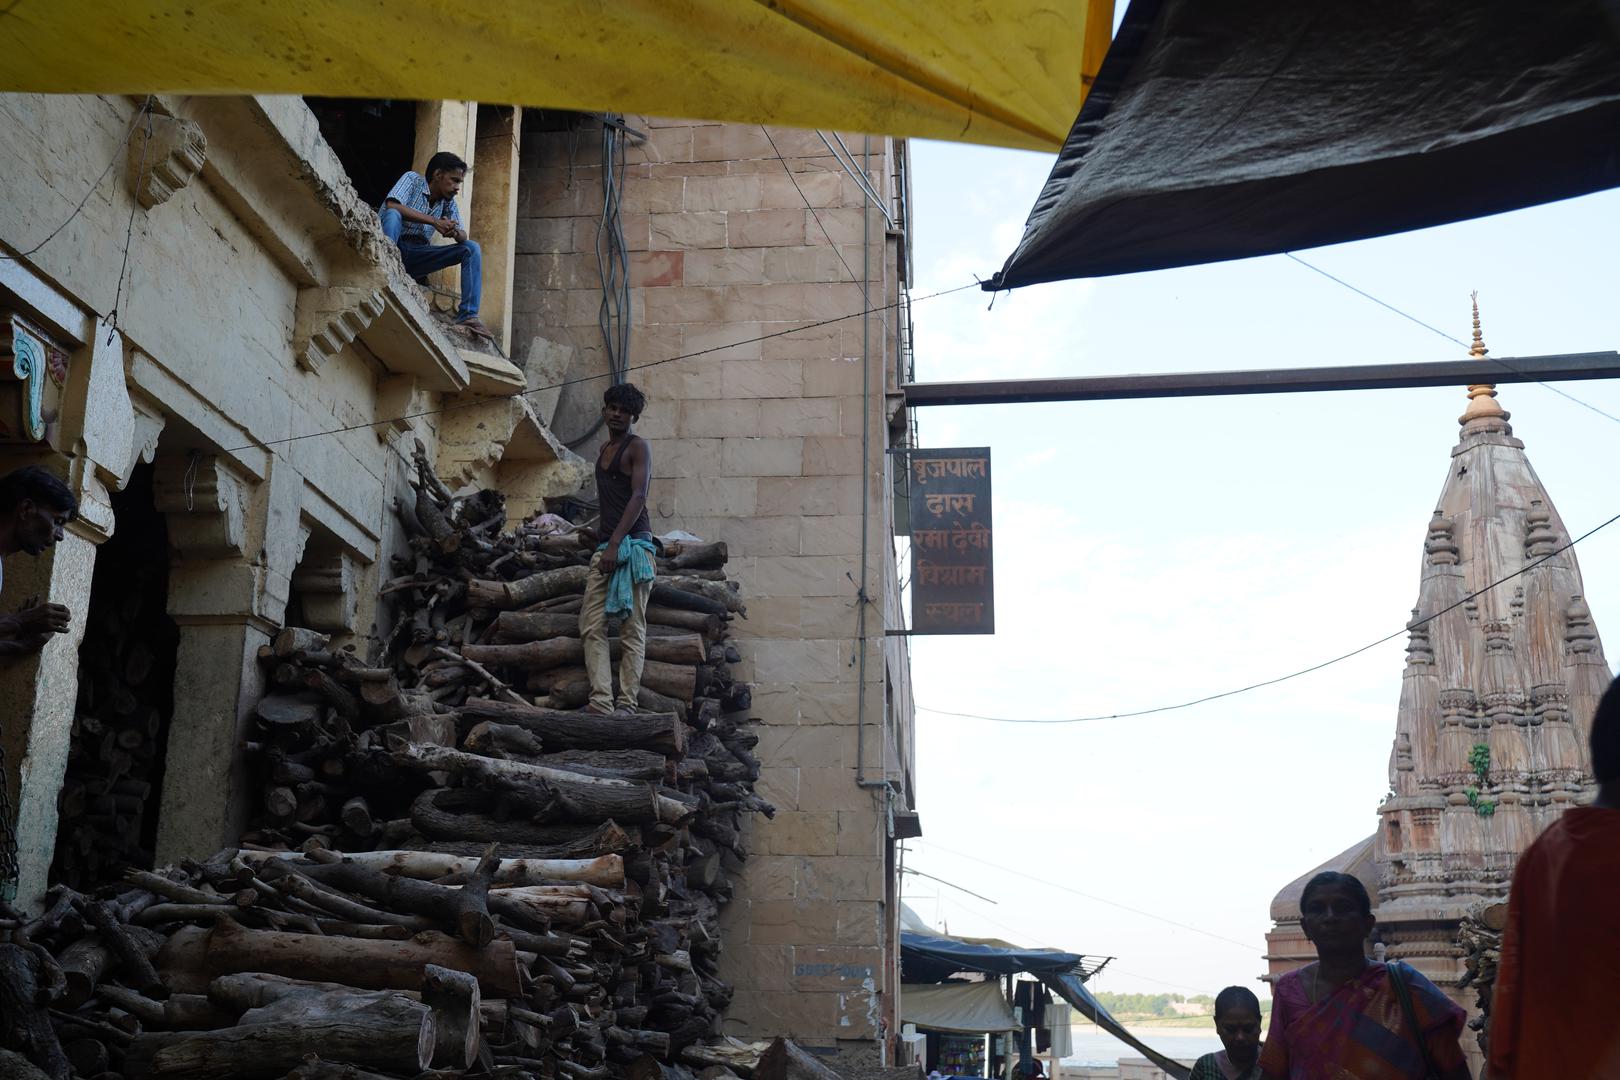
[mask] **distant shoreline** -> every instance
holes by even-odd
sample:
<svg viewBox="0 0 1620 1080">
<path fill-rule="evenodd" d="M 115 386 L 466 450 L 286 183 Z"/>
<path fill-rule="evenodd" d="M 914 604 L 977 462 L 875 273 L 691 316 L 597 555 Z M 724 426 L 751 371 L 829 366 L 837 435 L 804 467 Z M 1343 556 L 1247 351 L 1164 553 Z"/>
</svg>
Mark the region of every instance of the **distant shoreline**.
<svg viewBox="0 0 1620 1080">
<path fill-rule="evenodd" d="M 1121 1025 L 1134 1034 L 1143 1035 L 1159 1032 L 1178 1032 L 1208 1034 L 1214 1034 L 1213 1018 L 1200 1018 L 1186 1017 L 1160 1020 L 1120 1020 Z M 1100 1027 L 1088 1021 L 1071 1023 L 1071 1030 L 1101 1031 Z"/>
</svg>

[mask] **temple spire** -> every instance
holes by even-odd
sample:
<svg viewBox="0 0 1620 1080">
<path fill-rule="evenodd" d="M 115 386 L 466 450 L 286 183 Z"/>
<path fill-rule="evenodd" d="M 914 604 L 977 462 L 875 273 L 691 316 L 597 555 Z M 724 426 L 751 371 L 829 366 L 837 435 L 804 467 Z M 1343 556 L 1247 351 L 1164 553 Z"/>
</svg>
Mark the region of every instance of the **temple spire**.
<svg viewBox="0 0 1620 1080">
<path fill-rule="evenodd" d="M 1497 393 L 1495 384 L 1482 382 L 1468 386 L 1469 403 L 1464 415 L 1459 418 L 1459 424 L 1464 427 L 1465 433 L 1471 430 L 1510 430 L 1506 424 L 1510 414 L 1496 401 Z M 1483 341 L 1476 291 L 1471 294 L 1472 304 L 1473 338 L 1469 353 L 1470 357 L 1479 360 L 1487 359 L 1488 349 Z"/>
<path fill-rule="evenodd" d="M 1483 340 L 1478 303 L 1477 299 L 1478 295 L 1477 290 L 1471 293 L 1472 307 L 1472 326 L 1473 332 L 1470 356 L 1475 359 L 1484 359 L 1489 351 Z"/>
</svg>

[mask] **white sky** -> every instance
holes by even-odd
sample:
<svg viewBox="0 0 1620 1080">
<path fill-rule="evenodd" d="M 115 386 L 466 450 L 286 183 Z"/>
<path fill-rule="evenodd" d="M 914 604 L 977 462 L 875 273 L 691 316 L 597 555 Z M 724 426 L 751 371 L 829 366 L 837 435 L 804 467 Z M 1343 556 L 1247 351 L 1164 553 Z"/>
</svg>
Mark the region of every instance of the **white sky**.
<svg viewBox="0 0 1620 1080">
<path fill-rule="evenodd" d="M 998 632 L 994 637 L 913 639 L 916 697 L 923 707 L 1041 720 L 1170 704 L 1293 671 L 1400 629 L 1416 599 L 1421 546 L 1466 401 L 1463 388 L 921 410 L 922 445 L 993 447 Z M 1405 638 L 1313 675 L 1235 698 L 1161 716 L 1058 726 L 1010 725 L 918 713 L 918 777 L 924 839 L 909 842 L 908 865 L 989 897 L 993 904 L 909 875 L 906 898 L 926 920 L 954 931 L 1118 957 L 1096 989 L 1210 991 L 1257 977 L 1270 899 L 1287 882 L 1372 832 L 1387 777 Z M 1466 351 L 1278 255 L 1214 266 L 1027 288 L 996 299 L 971 291 L 915 306 L 919 380 L 1459 359 Z M 1614 296 L 1620 191 L 1466 223 L 1299 254 L 1455 337 L 1469 338 L 1469 290 L 1479 289 L 1486 342 L 1497 357 L 1620 348 L 1620 306 Z M 1052 161 L 1047 155 L 914 142 L 916 296 L 990 276 L 1013 247 Z M 1576 535 L 1620 511 L 1614 478 L 1620 425 L 1537 385 L 1502 385 L 1501 399 L 1563 518 Z M 1576 549 L 1598 628 L 1620 636 L 1620 523 Z M 1620 383 L 1578 382 L 1559 387 L 1620 417 Z M 1217 936 L 1205 936 L 1112 905 L 1139 909 Z"/>
</svg>

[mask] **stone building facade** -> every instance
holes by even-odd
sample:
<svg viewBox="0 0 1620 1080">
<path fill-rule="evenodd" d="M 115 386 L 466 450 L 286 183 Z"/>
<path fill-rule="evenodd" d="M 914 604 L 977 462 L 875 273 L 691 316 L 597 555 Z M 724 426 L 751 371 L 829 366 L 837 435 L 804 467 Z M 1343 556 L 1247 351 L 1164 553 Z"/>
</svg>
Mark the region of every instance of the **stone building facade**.
<svg viewBox="0 0 1620 1080">
<path fill-rule="evenodd" d="M 622 183 L 619 228 L 627 258 L 632 334 L 621 362 L 651 401 L 638 429 L 653 445 L 652 526 L 727 542 L 747 600 L 747 619 L 736 623 L 760 719 L 761 793 L 780 809 L 773 820 L 754 819 L 738 897 L 727 910 L 723 971 L 738 988 L 728 1025 L 736 1035 L 787 1034 L 826 1048 L 868 1047 L 896 1029 L 899 904 L 895 840 L 916 826 L 909 663 L 900 608 L 889 479 L 894 450 L 907 442 L 907 418 L 897 394 L 909 341 L 902 300 L 908 278 L 906 144 L 899 140 L 626 116 L 622 164 L 603 165 L 600 124 L 540 120 L 525 136 L 520 158 L 513 335 L 567 374 L 553 425 L 570 441 L 589 429 L 609 364 L 599 326 L 604 174 Z M 600 434 L 579 445 L 588 458 Z"/>
<path fill-rule="evenodd" d="M 377 590 L 401 541 L 391 508 L 418 440 L 451 486 L 500 486 L 513 517 L 586 489 L 594 439 L 564 443 L 587 428 L 604 380 L 552 385 L 602 374 L 601 278 L 591 251 L 603 188 L 586 163 L 566 169 L 573 136 L 592 121 L 465 102 L 318 102 L 286 97 L 0 96 L 0 161 L 13 191 L 0 205 L 0 343 L 13 352 L 0 379 L 0 472 L 38 461 L 66 479 L 83 504 L 67 538 L 44 557 L 6 560 L 4 605 L 35 596 L 69 605 L 74 625 L 36 656 L 0 668 L 1 738 L 20 847 L 22 903 L 38 903 L 50 874 L 94 566 L 132 497 L 164 522 L 144 560 L 166 573 L 166 613 L 177 633 L 171 716 L 163 717 L 162 781 L 143 808 L 157 861 L 210 853 L 236 838 L 246 804 L 238 747 L 262 680 L 256 653 L 290 614 L 368 652 L 390 624 Z M 902 639 L 883 634 L 899 622 L 886 469 L 896 419 L 894 311 L 813 329 L 632 373 L 654 399 L 642 429 L 656 445 L 655 526 L 727 540 L 750 603 L 742 641 L 761 725 L 762 790 L 782 811 L 754 831 L 745 887 L 728 915 L 727 963 L 738 988 L 734 1030 L 870 1048 L 893 1023 L 895 835 L 913 821 L 908 660 Z M 625 145 L 631 361 L 666 358 L 893 302 L 902 283 L 903 231 L 890 227 L 903 196 L 903 145 L 881 140 L 873 155 L 874 196 L 835 165 L 814 133 L 773 131 L 838 245 L 820 244 L 779 163 L 754 144 L 760 129 L 646 121 L 647 139 Z M 442 316 L 455 280 L 412 283 L 377 227 L 375 177 L 420 167 L 435 149 L 452 149 L 474 164 L 461 205 L 484 254 L 485 318 L 514 362 L 472 347 Z M 865 288 L 834 276 L 844 260 L 866 271 Z"/>
<path fill-rule="evenodd" d="M 1468 1007 L 1473 995 L 1456 989 L 1465 971 L 1456 938 L 1459 920 L 1478 904 L 1506 899 L 1517 857 L 1558 815 L 1596 795 L 1588 747 L 1590 720 L 1612 676 L 1588 606 L 1571 537 L 1512 429 L 1492 384 L 1473 384 L 1442 492 L 1426 531 L 1418 603 L 1412 616 L 1389 771 L 1389 793 L 1380 806 L 1378 832 L 1320 868 L 1355 873 L 1377 899 L 1378 939 L 1389 958 L 1407 961 Z M 1278 926 L 1267 938 L 1272 978 L 1315 957 L 1299 929 L 1299 895 L 1308 874 L 1282 890 L 1272 908 Z M 1473 356 L 1483 362 L 1486 352 L 1475 310 Z"/>
</svg>

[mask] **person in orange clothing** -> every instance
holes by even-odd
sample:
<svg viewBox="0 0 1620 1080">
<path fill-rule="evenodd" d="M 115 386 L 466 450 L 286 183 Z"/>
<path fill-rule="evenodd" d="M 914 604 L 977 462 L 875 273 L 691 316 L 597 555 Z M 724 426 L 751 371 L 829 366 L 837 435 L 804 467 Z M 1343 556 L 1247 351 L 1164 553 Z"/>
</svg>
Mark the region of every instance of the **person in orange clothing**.
<svg viewBox="0 0 1620 1080">
<path fill-rule="evenodd" d="M 1616 1002 L 1614 981 L 1620 970 L 1620 678 L 1604 693 L 1591 727 L 1592 770 L 1601 788 L 1594 806 L 1569 809 L 1520 858 L 1514 877 L 1492 1005 L 1489 1044 L 1492 1078 L 1509 1080 L 1620 1080 L 1620 1003 Z"/>
</svg>

